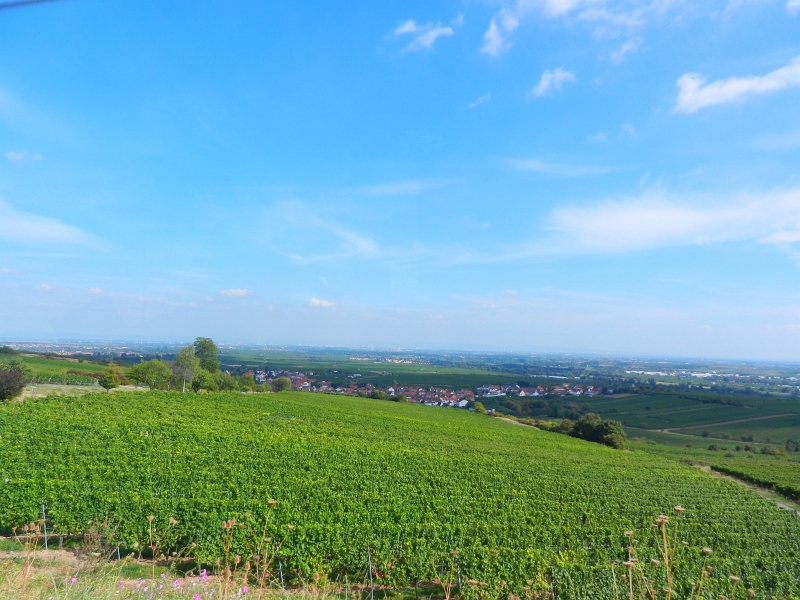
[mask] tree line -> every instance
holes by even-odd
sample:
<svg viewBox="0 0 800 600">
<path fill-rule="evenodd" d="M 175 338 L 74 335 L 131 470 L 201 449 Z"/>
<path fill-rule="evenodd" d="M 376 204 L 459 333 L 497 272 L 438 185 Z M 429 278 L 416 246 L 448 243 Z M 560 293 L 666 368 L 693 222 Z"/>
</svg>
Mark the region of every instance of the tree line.
<svg viewBox="0 0 800 600">
<path fill-rule="evenodd" d="M 129 368 L 124 376 L 133 383 L 153 389 L 179 389 L 185 393 L 187 386 L 195 392 L 206 391 L 253 391 L 257 392 L 282 391 L 291 388 L 291 381 L 285 377 L 276 378 L 271 385 L 267 383 L 256 384 L 253 377 L 249 375 L 236 376 L 219 370 L 218 348 L 211 338 L 197 337 L 194 343 L 179 350 L 174 361 L 163 361 L 156 359 L 141 362 Z M 124 377 L 119 366 L 112 362 L 98 380 L 99 385 L 108 390 L 118 387 Z"/>
</svg>

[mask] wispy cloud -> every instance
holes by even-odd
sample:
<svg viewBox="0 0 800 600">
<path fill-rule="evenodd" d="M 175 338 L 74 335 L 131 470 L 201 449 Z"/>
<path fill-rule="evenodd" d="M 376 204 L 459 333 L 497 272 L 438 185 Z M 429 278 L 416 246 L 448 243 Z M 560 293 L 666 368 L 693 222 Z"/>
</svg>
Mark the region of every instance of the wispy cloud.
<svg viewBox="0 0 800 600">
<path fill-rule="evenodd" d="M 644 250 L 649 248 L 747 241 L 784 246 L 800 242 L 800 188 L 789 191 L 731 198 L 675 197 L 654 195 L 587 206 L 562 207 L 554 211 L 549 220 L 549 228 L 553 235 L 544 246 L 537 247 L 534 254 L 561 253 L 620 253 Z"/>
<path fill-rule="evenodd" d="M 496 56 L 508 50 L 512 45 L 506 40 L 503 32 L 498 24 L 496 19 L 492 19 L 487 30 L 484 34 L 484 43 L 480 51 L 491 56 Z M 507 33 L 514 30 L 519 22 L 513 24 L 509 29 L 503 28 Z"/>
<path fill-rule="evenodd" d="M 0 240 L 22 244 L 42 244 L 73 245 L 89 247 L 98 247 L 102 245 L 102 240 L 85 232 L 78 228 L 64 223 L 56 219 L 16 210 L 9 204 L 0 202 Z"/>
<path fill-rule="evenodd" d="M 677 81 L 679 92 L 675 108 L 676 112 L 689 114 L 710 106 L 730 103 L 748 96 L 772 92 L 800 85 L 800 57 L 796 57 L 787 65 L 763 76 L 732 77 L 706 84 L 707 78 L 697 73 L 688 73 L 681 76 Z"/>
<path fill-rule="evenodd" d="M 800 14 L 800 0 L 788 0 L 786 6 L 787 11 L 793 16 Z"/>
<path fill-rule="evenodd" d="M 585 166 L 550 163 L 531 158 L 532 159 L 512 159 L 506 160 L 510 167 L 523 171 L 529 171 L 565 177 L 595 176 L 608 174 L 620 170 L 616 167 Z"/>
<path fill-rule="evenodd" d="M 575 74 L 560 67 L 553 70 L 545 70 L 540 79 L 539 83 L 530 91 L 530 96 L 534 98 L 540 98 L 548 95 L 555 91 L 560 89 L 564 83 L 575 81 Z"/>
<path fill-rule="evenodd" d="M 488 91 L 488 93 L 478 98 L 472 102 L 467 105 L 466 109 L 472 109 L 476 107 L 489 101 L 492 97 L 492 93 Z"/>
<path fill-rule="evenodd" d="M 20 164 L 24 162 L 31 161 L 39 161 L 43 159 L 42 155 L 37 153 L 35 154 L 26 151 L 20 152 L 9 151 L 5 155 L 8 161 L 16 164 Z"/>
<path fill-rule="evenodd" d="M 336 302 L 313 297 L 308 301 L 308 306 L 313 307 L 328 308 L 336 306 Z"/>
<path fill-rule="evenodd" d="M 415 51 L 431 49 L 439 37 L 449 37 L 453 35 L 454 31 L 453 27 L 443 25 L 440 23 L 430 23 L 423 25 L 418 24 L 413 20 L 409 20 L 402 23 L 396 27 L 393 33 L 394 37 L 408 36 L 412 36 L 412 40 L 406 48 L 406 51 Z M 460 26 L 463 22 L 463 16 L 459 15 L 452 23 L 453 26 Z"/>
<path fill-rule="evenodd" d="M 101 295 L 99 296 L 105 295 L 105 291 L 98 287 L 92 287 L 88 290 L 90 294 L 97 295 Z"/>
<path fill-rule="evenodd" d="M 359 189 L 364 193 L 371 196 L 392 196 L 413 195 L 437 189 L 448 185 L 449 181 L 442 179 L 414 179 L 397 181 L 363 187 Z"/>
<path fill-rule="evenodd" d="M 619 63 L 623 62 L 627 54 L 637 51 L 642 45 L 642 38 L 635 38 L 625 42 L 615 51 L 611 53 L 611 58 L 615 63 Z"/>
<path fill-rule="evenodd" d="M 248 296 L 252 294 L 251 290 L 243 288 L 234 288 L 220 291 L 219 294 L 226 297 L 239 298 Z"/>
</svg>

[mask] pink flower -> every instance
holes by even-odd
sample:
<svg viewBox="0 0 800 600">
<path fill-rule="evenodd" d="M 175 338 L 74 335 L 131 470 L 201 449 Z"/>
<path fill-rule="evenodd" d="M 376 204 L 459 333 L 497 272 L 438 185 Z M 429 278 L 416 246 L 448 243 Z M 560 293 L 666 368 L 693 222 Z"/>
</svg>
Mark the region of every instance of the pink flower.
<svg viewBox="0 0 800 600">
<path fill-rule="evenodd" d="M 245 585 L 242 589 L 243 593 L 246 594 L 249 592 L 249 589 L 247 585 Z"/>
<path fill-rule="evenodd" d="M 194 594 L 192 600 L 201 600 L 201 598 L 200 594 Z"/>
<path fill-rule="evenodd" d="M 207 573 L 206 569 L 203 569 L 200 574 L 200 577 L 201 581 L 205 582 L 207 579 Z"/>
<path fill-rule="evenodd" d="M 180 588 L 182 584 L 181 580 L 180 579 L 176 579 L 173 584 L 176 589 Z"/>
<path fill-rule="evenodd" d="M 74 576 L 70 579 L 70 583 L 72 584 L 75 584 L 78 580 L 76 576 Z"/>
<path fill-rule="evenodd" d="M 152 600 L 153 596 L 153 593 L 150 593 L 148 596 L 148 600 Z"/>
</svg>

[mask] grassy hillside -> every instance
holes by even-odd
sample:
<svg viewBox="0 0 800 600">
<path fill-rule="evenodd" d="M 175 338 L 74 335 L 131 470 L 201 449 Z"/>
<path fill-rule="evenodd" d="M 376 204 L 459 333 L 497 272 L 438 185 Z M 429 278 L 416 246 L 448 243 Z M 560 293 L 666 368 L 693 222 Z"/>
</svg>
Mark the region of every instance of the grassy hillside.
<svg viewBox="0 0 800 600">
<path fill-rule="evenodd" d="M 558 598 L 607 597 L 611 584 L 609 561 L 625 559 L 623 530 L 636 530 L 643 561 L 656 556 L 650 527 L 656 515 L 684 505 L 679 537 L 690 543 L 677 566 L 683 582 L 696 578 L 701 546 L 714 548 L 709 593 L 729 593 L 728 573 L 740 574 L 746 587 L 800 596 L 800 519 L 741 488 L 674 461 L 644 452 L 624 452 L 461 411 L 346 397 L 296 393 L 261 395 L 222 394 L 202 395 L 157 392 L 40 400 L 0 405 L 0 526 L 7 527 L 38 518 L 40 501 L 46 501 L 51 523 L 63 531 L 85 531 L 89 523 L 109 516 L 128 548 L 147 542 L 147 515 L 154 515 L 157 529 L 174 516 L 182 544 L 197 543 L 194 554 L 210 563 L 221 554 L 220 522 L 228 518 L 263 517 L 268 498 L 278 499 L 271 531 L 275 539 L 285 537 L 288 523 L 295 525 L 284 546 L 287 577 L 307 577 L 315 571 L 363 582 L 367 566 L 366 545 L 370 545 L 379 582 L 399 585 L 433 578 L 432 564 L 442 564 L 454 550 L 463 576 L 495 583 L 505 579 L 518 594 L 528 579 L 552 578 Z"/>
</svg>

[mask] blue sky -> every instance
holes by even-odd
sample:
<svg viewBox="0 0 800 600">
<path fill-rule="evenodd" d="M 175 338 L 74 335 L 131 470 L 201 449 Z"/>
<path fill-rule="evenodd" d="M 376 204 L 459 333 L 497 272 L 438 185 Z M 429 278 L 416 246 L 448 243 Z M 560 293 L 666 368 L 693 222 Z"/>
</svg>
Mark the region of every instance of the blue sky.
<svg viewBox="0 0 800 600">
<path fill-rule="evenodd" d="M 182 340 L 205 334 L 226 342 L 587 352 L 799 360 L 800 352 L 800 1 L 546 0 L 411 2 L 218 2 L 66 0 L 0 10 L 0 337 Z"/>
</svg>

